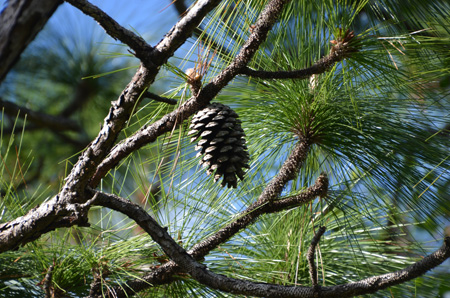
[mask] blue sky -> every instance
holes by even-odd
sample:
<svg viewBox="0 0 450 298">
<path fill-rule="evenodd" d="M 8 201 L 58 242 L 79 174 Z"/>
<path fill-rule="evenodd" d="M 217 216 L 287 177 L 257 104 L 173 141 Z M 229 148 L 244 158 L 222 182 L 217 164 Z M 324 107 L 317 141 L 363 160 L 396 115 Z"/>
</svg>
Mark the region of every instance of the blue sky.
<svg viewBox="0 0 450 298">
<path fill-rule="evenodd" d="M 126 28 L 135 31 L 146 39 L 151 45 L 155 45 L 163 36 L 175 23 L 178 19 L 178 15 L 170 0 L 132 0 L 132 6 L 129 1 L 104 1 L 96 0 L 90 2 L 99 7 L 119 23 Z M 87 28 L 99 28 L 95 21 L 67 3 L 63 3 L 58 9 L 49 21 L 50 26 L 55 25 L 63 30 L 84 30 Z M 103 36 L 107 36 L 103 30 L 99 30 Z"/>
</svg>

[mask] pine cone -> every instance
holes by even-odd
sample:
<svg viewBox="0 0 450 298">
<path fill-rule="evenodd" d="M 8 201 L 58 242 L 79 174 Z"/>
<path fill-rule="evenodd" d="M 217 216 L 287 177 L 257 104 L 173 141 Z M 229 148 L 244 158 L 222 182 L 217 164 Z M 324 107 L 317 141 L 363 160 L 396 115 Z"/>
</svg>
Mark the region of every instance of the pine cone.
<svg viewBox="0 0 450 298">
<path fill-rule="evenodd" d="M 214 180 L 215 182 L 223 176 L 221 187 L 226 186 L 236 188 L 238 176 L 242 181 L 245 173 L 243 168 L 248 168 L 249 155 L 245 143 L 245 134 L 241 126 L 241 122 L 238 118 L 237 113 L 227 106 L 219 103 L 214 103 L 209 105 L 204 109 L 195 114 L 192 119 L 188 136 L 192 136 L 190 141 L 193 142 L 200 138 L 195 150 L 199 151 L 196 156 L 203 156 L 200 162 L 207 170 L 208 175 L 214 173 Z"/>
</svg>

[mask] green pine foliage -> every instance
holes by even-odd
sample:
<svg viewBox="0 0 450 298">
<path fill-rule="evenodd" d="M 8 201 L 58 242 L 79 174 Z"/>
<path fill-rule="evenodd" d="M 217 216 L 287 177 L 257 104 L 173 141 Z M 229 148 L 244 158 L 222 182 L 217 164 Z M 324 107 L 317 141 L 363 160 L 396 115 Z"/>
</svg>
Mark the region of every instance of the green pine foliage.
<svg viewBox="0 0 450 298">
<path fill-rule="evenodd" d="M 354 281 L 404 268 L 435 248 L 442 237 L 449 213 L 449 133 L 442 128 L 449 123 L 449 5 L 444 1 L 290 1 L 268 38 L 250 64 L 251 68 L 270 71 L 305 69 L 330 52 L 335 41 L 348 30 L 356 32 L 352 42 L 353 52 L 345 59 L 312 79 L 263 79 L 239 76 L 214 101 L 228 105 L 235 110 L 242 122 L 250 155 L 250 168 L 235 189 L 224 189 L 203 171 L 187 134 L 189 123 L 184 123 L 174 130 L 126 158 L 102 181 L 99 188 L 140 203 L 186 250 L 234 220 L 245 208 L 256 200 L 268 182 L 274 177 L 296 142 L 304 137 L 310 139 L 312 144 L 308 157 L 296 179 L 288 184 L 282 194 L 283 198 L 297 194 L 314 183 L 320 173 L 328 173 L 330 186 L 327 196 L 300 207 L 260 217 L 256 222 L 210 253 L 203 262 L 214 272 L 236 278 L 287 285 L 311 286 L 306 255 L 315 232 L 322 224 L 328 228 L 316 252 L 319 284 L 330 286 Z M 54 264 L 53 287 L 73 297 L 87 296 L 94 274 L 102 274 L 104 286 L 109 287 L 144 275 L 168 260 L 159 247 L 130 220 L 108 210 L 97 208 L 90 213 L 92 227 L 65 229 L 50 233 L 17 251 L 0 254 L 0 296 L 6 293 L 31 297 L 43 292 L 40 283 L 50 266 Z M 98 98 L 76 116 L 86 127 L 85 134 L 90 137 L 95 135 L 110 103 L 123 87 L 123 77 L 117 78 L 113 71 L 132 67 L 131 63 L 109 64 L 92 43 L 89 51 L 76 50 L 70 75 L 62 60 L 67 58 L 68 49 L 61 45 L 58 52 L 46 54 L 46 65 L 35 66 L 32 61 L 46 49 L 35 48 L 23 61 L 30 61 L 25 70 L 18 67 L 14 80 L 30 77 L 30 73 L 39 72 L 29 83 L 33 90 L 34 104 L 61 111 L 74 90 L 72 84 L 89 84 L 90 95 Z M 211 62 L 202 80 L 206 83 L 233 59 L 251 32 L 251 26 L 266 2 L 261 0 L 236 0 L 223 2 L 203 21 L 203 35 L 191 39 L 186 48 L 187 54 L 170 60 L 158 82 L 164 96 L 177 99 L 180 105 L 190 98 L 190 93 L 185 70 L 195 64 Z M 57 192 L 63 174 L 33 184 L 33 191 L 18 191 L 14 186 L 24 180 L 29 169 L 41 158 L 51 165 L 70 158 L 68 168 L 78 152 L 50 137 L 44 141 L 52 145 L 52 156 L 32 143 L 46 133 L 26 131 L 18 137 L 2 135 L 0 222 L 5 222 L 25 213 L 44 199 L 43 195 Z M 376 293 L 372 297 L 437 297 L 450 289 L 448 265 L 413 281 Z M 155 287 L 140 293 L 138 297 L 236 297 L 203 286 L 187 276 L 179 275 L 174 283 Z M 128 137 L 142 126 L 159 119 L 175 107 L 146 99 L 136 110 L 123 134 Z M 25 91 L 12 88 L 5 92 L 25 103 Z M 74 82 L 72 77 L 89 77 L 96 78 Z"/>
</svg>

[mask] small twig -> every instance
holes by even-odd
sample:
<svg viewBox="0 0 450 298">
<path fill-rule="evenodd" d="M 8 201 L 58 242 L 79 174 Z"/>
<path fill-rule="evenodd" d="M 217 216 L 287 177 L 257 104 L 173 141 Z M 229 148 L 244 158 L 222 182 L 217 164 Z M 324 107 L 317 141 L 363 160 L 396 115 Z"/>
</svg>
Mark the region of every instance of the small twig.
<svg viewBox="0 0 450 298">
<path fill-rule="evenodd" d="M 317 273 L 317 269 L 315 265 L 314 259 L 315 251 L 317 245 L 320 240 L 321 236 L 323 235 L 327 228 L 323 226 L 319 228 L 319 229 L 312 239 L 311 244 L 307 252 L 307 258 L 309 266 L 309 271 L 312 284 L 312 285 L 317 291 L 318 284 Z"/>
<path fill-rule="evenodd" d="M 52 281 L 52 277 L 54 266 L 52 265 L 50 265 L 44 278 L 43 285 L 44 292 L 45 294 L 45 298 L 50 298 L 52 297 L 51 288 Z"/>
<path fill-rule="evenodd" d="M 163 97 L 160 96 L 156 94 L 152 93 L 148 91 L 143 94 L 144 97 L 152 99 L 156 101 L 166 103 L 171 105 L 175 105 L 179 102 L 176 100 L 171 98 Z"/>
</svg>

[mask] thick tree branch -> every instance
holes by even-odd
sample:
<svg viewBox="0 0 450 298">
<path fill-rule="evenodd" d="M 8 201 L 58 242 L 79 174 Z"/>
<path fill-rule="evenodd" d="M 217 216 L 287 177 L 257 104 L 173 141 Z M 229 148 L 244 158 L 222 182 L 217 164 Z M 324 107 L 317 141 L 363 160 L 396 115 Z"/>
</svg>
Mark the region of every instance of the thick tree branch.
<svg viewBox="0 0 450 298">
<path fill-rule="evenodd" d="M 57 8 L 62 2 L 62 0 L 9 0 L 6 7 L 0 14 L 0 76 L 0 82 L 2 82 L 6 75 L 18 60 L 22 52 L 41 30 Z"/>
<path fill-rule="evenodd" d="M 157 242 L 168 256 L 180 267 L 182 271 L 188 273 L 199 282 L 212 288 L 235 294 L 263 297 L 317 297 L 316 287 L 284 286 L 272 284 L 251 282 L 244 280 L 236 279 L 216 274 L 208 270 L 205 265 L 200 264 L 194 260 L 192 254 L 188 254 L 147 212 L 139 206 L 119 197 L 96 192 L 96 199 L 95 204 L 107 207 L 125 214 L 134 220 Z M 439 250 L 416 263 L 402 270 L 396 272 L 373 277 L 357 282 L 329 287 L 320 287 L 321 297 L 351 297 L 375 292 L 393 285 L 405 282 L 424 274 L 429 270 L 439 265 L 450 257 L 450 237 L 447 237 Z M 315 237 L 316 243 L 325 229 L 321 229 Z"/>
<path fill-rule="evenodd" d="M 89 209 L 95 198 L 88 200 L 85 204 L 72 203 L 68 203 L 63 200 L 57 195 L 48 201 L 32 209 L 25 215 L 9 222 L 0 224 L 0 253 L 10 250 L 17 249 L 20 245 L 24 245 L 39 238 L 41 235 L 59 228 L 66 227 L 70 227 L 75 225 L 82 226 L 89 226 L 87 215 Z"/>
<path fill-rule="evenodd" d="M 208 84 L 200 90 L 197 96 L 193 97 L 175 111 L 166 115 L 161 119 L 151 125 L 142 128 L 130 137 L 124 140 L 115 146 L 108 157 L 103 160 L 90 182 L 90 187 L 96 187 L 105 174 L 115 166 L 124 158 L 136 150 L 149 143 L 155 141 L 157 137 L 171 130 L 199 110 L 207 105 L 249 62 L 255 54 L 259 46 L 266 38 L 268 33 L 274 24 L 283 7 L 290 0 L 280 0 L 278 1 L 270 1 L 259 16 L 252 33 L 242 47 L 233 61 Z M 177 32 L 176 26 L 171 32 Z M 161 44 L 167 44 L 162 42 Z"/>
<path fill-rule="evenodd" d="M 314 262 L 315 250 L 319 242 L 321 237 L 327 229 L 323 226 L 319 228 L 319 229 L 312 239 L 311 244 L 307 252 L 307 261 L 308 261 L 310 277 L 312 285 L 314 289 L 317 289 L 318 284 L 317 275 L 317 269 Z"/>
<path fill-rule="evenodd" d="M 319 196 L 322 197 L 326 195 L 328 187 L 328 180 L 327 175 L 323 174 L 319 176 L 314 185 L 309 187 L 298 195 L 275 201 L 270 204 L 265 202 L 259 201 L 251 205 L 237 217 L 234 221 L 211 236 L 192 247 L 188 252 L 195 260 L 201 260 L 211 251 L 219 246 L 235 235 L 241 230 L 247 227 L 251 224 L 260 216 L 265 214 L 276 213 L 285 210 L 301 206 L 310 202 Z M 126 286 L 115 287 L 116 293 L 123 293 L 117 297 L 124 297 L 133 293 L 149 287 L 151 285 L 155 285 L 164 284 L 172 281 L 172 275 L 179 269 L 173 261 L 168 262 L 144 277 L 140 279 L 128 282 Z M 125 294 L 121 289 L 123 288 L 127 289 Z"/>
<path fill-rule="evenodd" d="M 25 107 L 22 107 L 14 103 L 3 100 L 0 96 L 0 108 L 4 108 L 3 109 L 7 115 L 8 114 L 14 117 L 19 116 L 24 118 L 26 114 L 27 119 L 31 121 L 35 124 L 40 127 L 47 127 L 54 131 L 80 131 L 81 127 L 74 121 L 70 119 L 60 117 L 51 115 L 45 113 L 34 111 Z"/>
<path fill-rule="evenodd" d="M 87 225 L 87 217 L 79 209 L 88 198 L 85 194 L 85 189 L 88 181 L 91 177 L 100 161 L 106 156 L 131 115 L 134 108 L 138 103 L 142 94 L 154 80 L 160 68 L 174 52 L 190 35 L 206 14 L 218 4 L 220 0 L 200 0 L 193 7 L 174 27 L 152 51 L 146 61 L 137 71 L 131 81 L 122 92 L 117 100 L 113 102 L 109 112 L 104 120 L 104 124 L 98 135 L 82 154 L 70 173 L 66 178 L 66 182 L 60 193 L 39 207 L 30 210 L 27 214 L 12 221 L 0 225 L 0 252 L 16 248 L 38 238 L 43 234 L 60 227 L 67 227 L 75 225 Z"/>
</svg>

